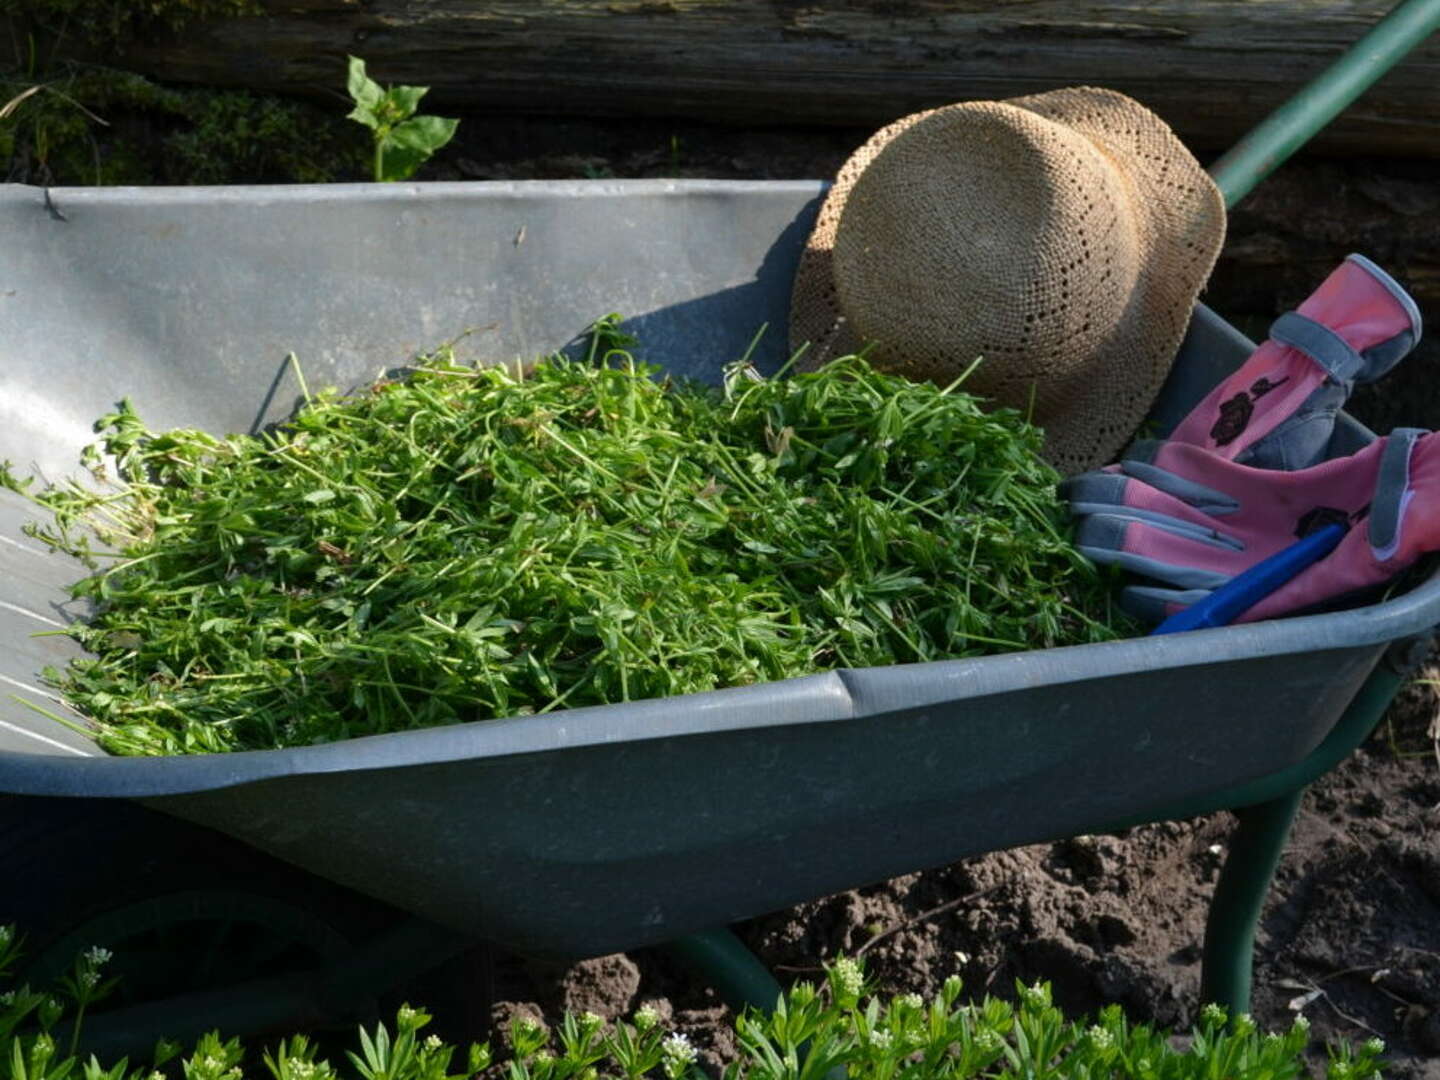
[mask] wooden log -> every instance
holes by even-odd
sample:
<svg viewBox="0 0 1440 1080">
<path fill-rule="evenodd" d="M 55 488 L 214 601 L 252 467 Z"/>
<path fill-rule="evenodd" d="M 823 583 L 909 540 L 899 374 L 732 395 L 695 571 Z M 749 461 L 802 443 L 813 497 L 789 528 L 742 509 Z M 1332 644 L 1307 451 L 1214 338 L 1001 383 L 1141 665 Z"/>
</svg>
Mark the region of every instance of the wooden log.
<svg viewBox="0 0 1440 1080">
<path fill-rule="evenodd" d="M 880 125 L 908 112 L 958 100 L 1005 97 L 1069 85 L 1098 84 L 1126 92 L 1152 107 L 1200 151 L 1224 148 L 1323 68 L 1383 15 L 1394 0 L 1017 0 L 877 0 L 840 4 L 784 0 L 322 0 L 261 0 L 265 14 L 189 25 L 182 32 L 131 43 L 117 61 L 128 68 L 170 80 L 314 95 L 343 89 L 346 53 L 364 56 L 378 80 L 432 86 L 431 107 L 592 116 L 664 116 L 751 125 Z M 1439 34 L 1414 52 L 1323 134 L 1317 148 L 1440 157 L 1440 40 Z"/>
</svg>

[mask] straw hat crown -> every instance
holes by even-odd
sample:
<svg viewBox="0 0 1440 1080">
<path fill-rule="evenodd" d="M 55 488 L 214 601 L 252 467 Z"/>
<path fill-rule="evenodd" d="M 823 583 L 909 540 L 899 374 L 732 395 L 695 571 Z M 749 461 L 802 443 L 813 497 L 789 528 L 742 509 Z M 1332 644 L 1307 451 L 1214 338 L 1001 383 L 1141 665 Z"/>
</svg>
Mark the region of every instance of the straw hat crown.
<svg viewBox="0 0 1440 1080">
<path fill-rule="evenodd" d="M 946 384 L 982 358 L 966 389 L 1025 411 L 1046 430 L 1045 455 L 1064 472 L 1080 471 L 1114 458 L 1153 403 L 1180 343 L 1197 293 L 1211 269 L 1224 235 L 1224 209 L 1217 189 L 1164 123 L 1133 100 L 1110 91 L 1081 88 L 998 102 L 966 102 L 906 117 L 879 132 L 846 162 L 828 196 L 801 261 L 792 300 L 791 345 L 812 345 L 802 366 L 812 367 L 869 343 L 877 367 Z"/>
</svg>

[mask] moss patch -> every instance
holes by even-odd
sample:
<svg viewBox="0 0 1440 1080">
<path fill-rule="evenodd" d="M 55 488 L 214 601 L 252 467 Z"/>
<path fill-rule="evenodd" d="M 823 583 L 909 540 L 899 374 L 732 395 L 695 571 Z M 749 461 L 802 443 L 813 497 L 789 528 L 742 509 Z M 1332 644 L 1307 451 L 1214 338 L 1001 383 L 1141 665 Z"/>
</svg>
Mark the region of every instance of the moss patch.
<svg viewBox="0 0 1440 1080">
<path fill-rule="evenodd" d="M 320 182 L 364 177 L 366 142 L 344 123 L 343 114 L 302 102 L 240 91 L 169 87 L 141 76 L 79 59 L 123 55 L 126 43 L 142 35 L 179 31 L 192 20 L 241 16 L 260 12 L 258 0 L 0 0 L 0 39 L 8 45 L 0 59 L 0 179 L 50 185 L 129 184 L 220 184 L 282 182 Z"/>
<path fill-rule="evenodd" d="M 307 103 L 238 91 L 169 87 L 128 72 L 66 63 L 60 75 L 36 80 L 18 72 L 0 72 L 0 107 L 24 94 L 0 127 L 0 175 L 12 181 L 52 185 L 130 184 L 216 184 L 326 181 L 364 178 L 368 149 L 363 134 L 345 122 L 342 111 L 331 112 Z"/>
</svg>

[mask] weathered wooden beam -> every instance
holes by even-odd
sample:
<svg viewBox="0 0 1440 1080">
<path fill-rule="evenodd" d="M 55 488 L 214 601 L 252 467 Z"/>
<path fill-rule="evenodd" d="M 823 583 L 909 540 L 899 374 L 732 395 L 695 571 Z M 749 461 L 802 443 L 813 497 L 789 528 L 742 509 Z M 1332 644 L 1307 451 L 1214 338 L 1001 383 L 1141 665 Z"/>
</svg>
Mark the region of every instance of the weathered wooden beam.
<svg viewBox="0 0 1440 1080">
<path fill-rule="evenodd" d="M 262 0 L 264 15 L 188 25 L 182 32 L 134 42 L 114 62 L 164 79 L 306 94 L 341 90 L 346 53 L 363 55 L 377 79 L 433 86 L 432 102 L 455 109 L 603 116 L 668 116 L 752 125 L 879 125 L 910 111 L 959 100 L 1004 97 L 1067 85 L 1100 84 L 1126 92 L 1153 107 L 1197 149 L 1223 149 L 1333 59 L 1389 10 L 1391 0 L 1113 0 L 1085 4 L 1060 0 L 880 0 L 839 4 L 780 0 L 528 0 Z M 1326 131 L 1317 147 L 1440 157 L 1440 44 L 1437 37 L 1415 51 Z"/>
</svg>

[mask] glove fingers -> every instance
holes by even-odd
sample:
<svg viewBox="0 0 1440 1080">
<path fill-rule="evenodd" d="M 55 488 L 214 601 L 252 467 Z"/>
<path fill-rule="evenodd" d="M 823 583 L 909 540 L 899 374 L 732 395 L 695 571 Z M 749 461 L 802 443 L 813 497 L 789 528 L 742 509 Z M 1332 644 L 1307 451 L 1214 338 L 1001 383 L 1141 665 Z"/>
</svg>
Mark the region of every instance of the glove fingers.
<svg viewBox="0 0 1440 1080">
<path fill-rule="evenodd" d="M 1061 497 L 1070 504 L 1071 514 L 1077 516 L 1107 512 L 1186 524 L 1232 544 L 1241 543 L 1230 532 L 1221 533 L 1213 516 L 1232 513 L 1240 507 L 1238 501 L 1222 493 L 1146 464 L 1126 461 L 1119 467 L 1138 476 L 1115 471 L 1098 471 L 1071 478 L 1058 486 Z"/>
<path fill-rule="evenodd" d="M 1123 522 L 1142 523 L 1176 536 L 1235 552 L 1244 552 L 1247 546 L 1240 538 L 1216 528 L 1212 524 L 1192 521 L 1141 508 L 1121 507 L 1100 503 L 1071 502 L 1070 511 L 1078 518 L 1092 523 L 1097 519 L 1103 522 Z M 1091 535 L 1102 535 L 1093 531 L 1098 527 L 1090 524 Z"/>
<path fill-rule="evenodd" d="M 1217 516 L 1233 513 L 1240 509 L 1240 503 L 1235 497 L 1142 460 L 1128 458 L 1119 464 L 1125 474 L 1208 515 Z"/>
<path fill-rule="evenodd" d="M 1145 622 L 1158 623 L 1178 612 L 1209 597 L 1212 590 L 1199 589 L 1179 590 L 1145 586 L 1130 586 L 1122 589 L 1119 602 L 1122 609 L 1133 617 Z"/>
<path fill-rule="evenodd" d="M 1077 550 L 1098 564 L 1113 565 L 1147 578 L 1183 589 L 1215 589 L 1246 567 L 1245 554 L 1213 536 L 1200 535 L 1184 526 L 1163 526 L 1154 522 L 1114 513 L 1093 513 L 1080 518 L 1076 531 L 1075 542 Z"/>
</svg>

